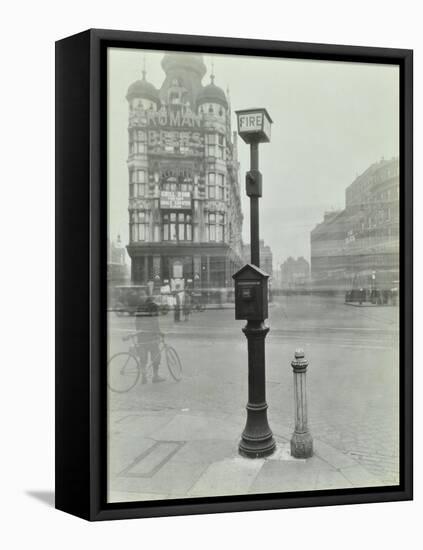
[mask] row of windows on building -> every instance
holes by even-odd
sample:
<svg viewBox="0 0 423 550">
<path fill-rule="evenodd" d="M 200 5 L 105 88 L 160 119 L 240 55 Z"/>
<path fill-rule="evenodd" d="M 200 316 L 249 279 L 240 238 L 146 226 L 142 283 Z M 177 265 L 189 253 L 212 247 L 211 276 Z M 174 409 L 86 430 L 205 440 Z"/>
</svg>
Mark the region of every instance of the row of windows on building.
<svg viewBox="0 0 423 550">
<path fill-rule="evenodd" d="M 198 112 L 200 114 L 212 114 L 216 116 L 224 118 L 226 114 L 226 110 L 219 104 L 215 103 L 204 103 L 199 107 Z M 133 98 L 130 103 L 130 108 L 134 110 L 138 109 L 147 110 L 157 110 L 157 105 L 152 101 L 142 98 Z M 174 99 L 170 99 L 168 103 L 176 104 L 180 103 L 180 99 L 176 97 Z M 187 107 L 189 106 L 189 102 L 187 102 Z"/>
<path fill-rule="evenodd" d="M 376 195 L 378 201 L 392 201 L 399 200 L 399 187 L 394 188 L 390 189 L 383 191 L 377 194 L 377 197 Z"/>
<path fill-rule="evenodd" d="M 199 242 L 199 231 L 198 224 L 192 224 L 192 215 L 184 212 L 170 212 L 162 214 L 162 224 L 153 224 L 153 230 L 151 230 L 151 211 L 140 211 L 136 212 L 132 212 L 130 225 L 131 237 L 131 242 L 149 242 L 172 241 L 180 242 L 193 241 Z M 206 221 L 206 229 L 207 233 L 206 238 L 207 242 L 225 242 L 225 213 L 208 213 Z"/>
<path fill-rule="evenodd" d="M 388 179 L 399 176 L 399 166 L 392 166 L 383 170 L 374 175 L 369 179 L 365 178 L 360 181 L 354 182 L 347 190 L 347 195 L 352 198 L 368 193 L 372 188 L 376 184 L 383 183 L 387 181 Z"/>
<path fill-rule="evenodd" d="M 390 222 L 397 221 L 399 217 L 399 208 L 394 208 L 388 207 L 375 212 L 365 220 L 362 220 L 361 225 L 361 231 L 378 228 L 380 226 L 384 226 Z"/>
<path fill-rule="evenodd" d="M 195 282 L 198 276 L 211 288 L 219 288 L 230 285 L 230 281 L 226 280 L 226 276 L 225 272 L 233 273 L 239 269 L 240 265 L 234 261 L 230 261 L 224 256 L 200 256 L 201 266 L 199 271 L 196 270 L 194 256 L 192 255 L 176 259 L 162 254 L 160 265 L 160 275 L 162 282 L 171 278 L 181 278 L 190 279 Z M 154 255 L 142 255 L 136 259 L 133 266 L 135 277 L 140 281 L 153 281 L 157 273 L 154 263 Z"/>
<path fill-rule="evenodd" d="M 210 172 L 207 176 L 206 197 L 210 199 L 221 200 L 228 200 L 228 190 L 225 185 L 226 181 L 225 175 L 220 173 Z M 130 198 L 141 198 L 148 196 L 148 189 L 146 179 L 146 170 L 137 169 L 132 171 L 131 170 Z M 181 181 L 174 177 L 170 177 L 161 183 L 159 188 L 163 191 L 181 192 L 192 192 L 193 188 L 193 182 L 187 178 Z"/>
<path fill-rule="evenodd" d="M 205 135 L 205 148 L 206 156 L 215 157 L 220 160 L 226 160 L 226 138 L 223 134 L 217 133 L 209 133 Z M 146 133 L 140 130 L 134 130 L 130 136 L 129 149 L 129 154 L 146 154 L 147 152 Z M 173 140 L 164 141 L 164 150 L 171 153 L 176 152 L 184 154 L 188 153 L 191 150 L 187 142 L 182 141 L 175 144 Z"/>
<path fill-rule="evenodd" d="M 142 98 L 134 98 L 130 101 L 129 105 L 131 110 L 134 109 L 152 110 L 156 110 L 157 106 L 155 102 L 154 101 Z"/>
<path fill-rule="evenodd" d="M 223 148 L 226 144 L 226 140 L 225 135 L 219 132 L 209 132 L 205 134 L 206 139 L 205 141 L 207 145 L 217 145 Z M 145 131 L 137 129 L 133 129 L 129 131 L 129 139 L 130 143 L 138 142 L 143 143 L 147 143 L 147 134 Z"/>
<path fill-rule="evenodd" d="M 220 117 L 224 117 L 225 115 L 225 111 L 222 107 L 221 105 L 214 103 L 204 103 L 199 109 L 199 114 L 203 114 L 206 113 L 215 115 Z"/>
<path fill-rule="evenodd" d="M 181 143 L 177 145 L 171 144 L 165 144 L 163 148 L 165 152 L 170 153 L 186 154 L 190 153 L 192 149 L 187 145 Z M 129 148 L 129 155 L 140 154 L 147 154 L 147 144 L 143 142 L 135 141 L 130 143 Z"/>
<path fill-rule="evenodd" d="M 399 200 L 399 187 L 395 187 L 390 189 L 385 190 L 378 193 L 371 193 L 367 192 L 360 195 L 354 195 L 355 204 L 359 204 L 362 208 L 383 202 L 393 202 Z"/>
<path fill-rule="evenodd" d="M 377 183 L 379 183 L 385 181 L 386 179 L 395 177 L 399 176 L 399 166 L 398 164 L 394 164 L 380 171 L 372 177 L 372 182 Z"/>
</svg>

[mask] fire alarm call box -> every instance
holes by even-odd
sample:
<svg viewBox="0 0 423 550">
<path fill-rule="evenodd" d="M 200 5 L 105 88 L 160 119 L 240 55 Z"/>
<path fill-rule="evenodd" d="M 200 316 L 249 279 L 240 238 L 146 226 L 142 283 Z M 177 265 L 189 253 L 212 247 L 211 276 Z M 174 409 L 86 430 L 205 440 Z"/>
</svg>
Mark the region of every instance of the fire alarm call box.
<svg viewBox="0 0 423 550">
<path fill-rule="evenodd" d="M 269 275 L 252 264 L 247 264 L 232 276 L 235 282 L 235 320 L 265 320 L 268 316 L 268 281 Z"/>
</svg>

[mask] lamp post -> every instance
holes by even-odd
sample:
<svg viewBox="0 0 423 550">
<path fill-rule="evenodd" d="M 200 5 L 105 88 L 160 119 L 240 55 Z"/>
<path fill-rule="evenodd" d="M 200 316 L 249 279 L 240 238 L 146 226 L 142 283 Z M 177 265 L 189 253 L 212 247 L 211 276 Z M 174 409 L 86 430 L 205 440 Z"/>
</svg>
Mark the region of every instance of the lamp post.
<svg viewBox="0 0 423 550">
<path fill-rule="evenodd" d="M 251 458 L 265 457 L 273 453 L 277 446 L 268 423 L 265 389 L 265 338 L 270 329 L 263 324 L 268 315 L 267 286 L 268 275 L 260 270 L 259 225 L 259 199 L 262 195 L 262 177 L 259 171 L 259 143 L 269 142 L 272 121 L 266 109 L 237 110 L 238 134 L 250 147 L 250 170 L 246 175 L 246 192 L 250 199 L 250 229 L 251 265 L 245 266 L 234 275 L 236 291 L 235 295 L 235 318 L 248 320 L 246 326 L 242 329 L 248 341 L 248 388 L 247 419 L 239 446 L 239 454 Z"/>
</svg>

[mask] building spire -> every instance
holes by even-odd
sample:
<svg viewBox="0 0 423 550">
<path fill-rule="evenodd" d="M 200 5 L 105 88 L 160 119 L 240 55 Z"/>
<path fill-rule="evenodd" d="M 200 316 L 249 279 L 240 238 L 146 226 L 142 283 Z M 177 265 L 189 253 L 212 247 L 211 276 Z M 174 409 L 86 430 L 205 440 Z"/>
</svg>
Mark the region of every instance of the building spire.
<svg viewBox="0 0 423 550">
<path fill-rule="evenodd" d="M 211 64 L 211 73 L 210 78 L 211 84 L 214 84 L 215 75 L 214 74 L 214 62 L 212 59 Z"/>
<path fill-rule="evenodd" d="M 146 59 L 144 54 L 143 59 L 143 65 L 142 74 L 142 78 L 145 82 L 146 78 Z"/>
</svg>

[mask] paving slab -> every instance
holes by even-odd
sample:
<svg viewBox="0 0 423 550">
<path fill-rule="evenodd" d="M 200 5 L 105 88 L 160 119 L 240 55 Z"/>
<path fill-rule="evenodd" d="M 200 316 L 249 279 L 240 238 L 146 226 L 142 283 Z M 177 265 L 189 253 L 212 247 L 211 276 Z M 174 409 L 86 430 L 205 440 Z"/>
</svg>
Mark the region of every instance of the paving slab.
<svg viewBox="0 0 423 550">
<path fill-rule="evenodd" d="M 139 500 L 139 495 L 154 494 L 165 495 L 165 498 L 180 498 L 184 497 L 199 478 L 207 466 L 199 463 L 188 465 L 186 463 L 178 462 L 172 460 L 166 464 L 150 478 L 133 476 L 127 477 L 124 475 L 119 476 L 111 480 L 110 485 L 110 490 L 115 491 L 133 493 L 134 495 L 133 500 Z"/>
<path fill-rule="evenodd" d="M 294 430 L 291 428 L 286 427 L 282 427 L 273 421 L 269 421 L 271 427 L 273 432 L 274 437 L 276 437 L 281 440 L 290 441 L 291 438 Z"/>
<path fill-rule="evenodd" d="M 108 463 L 109 475 L 113 477 L 117 475 L 132 463 L 136 457 L 146 452 L 154 446 L 155 442 L 151 439 L 136 437 L 132 438 L 125 434 L 114 435 L 109 441 L 108 452 Z"/>
<path fill-rule="evenodd" d="M 313 445 L 314 449 L 314 453 L 336 469 L 339 469 L 354 466 L 358 463 L 352 457 L 347 454 L 320 440 L 314 438 Z"/>
<path fill-rule="evenodd" d="M 252 484 L 250 493 L 264 493 L 285 492 L 314 490 L 319 479 L 319 474 L 322 473 L 321 480 L 325 474 L 328 478 L 333 479 L 333 475 L 334 469 L 322 460 L 317 457 L 312 457 L 311 459 L 303 460 L 266 460 L 263 466 Z"/>
<path fill-rule="evenodd" d="M 170 460 L 179 449 L 181 443 L 175 442 L 157 442 L 149 449 L 140 455 L 118 475 L 123 475 L 133 477 L 151 477 L 166 463 Z"/>
<path fill-rule="evenodd" d="M 277 439 L 277 445 L 276 449 L 273 454 L 267 457 L 266 461 L 274 460 L 281 461 L 281 460 L 286 461 L 298 461 L 299 459 L 294 458 L 291 454 L 290 448 L 290 444 L 288 441 L 284 440 L 281 441 Z M 301 461 L 305 462 L 305 459 Z"/>
<path fill-rule="evenodd" d="M 144 414 L 130 413 L 123 414 L 113 423 L 109 423 L 109 430 L 113 431 L 113 433 L 120 433 L 124 432 L 130 435 L 131 438 L 142 437 L 148 437 L 168 424 L 174 417 L 174 413 L 163 412 L 163 413 Z"/>
<path fill-rule="evenodd" d="M 216 439 L 217 440 L 212 439 L 208 440 L 195 440 L 186 442 L 178 451 L 174 458 L 179 462 L 185 462 L 189 464 L 194 463 L 204 463 L 208 464 L 222 460 L 225 458 L 234 458 L 238 456 L 238 441 L 232 441 Z"/>
<path fill-rule="evenodd" d="M 181 441 L 186 441 L 215 439 L 234 441 L 238 440 L 240 435 L 240 427 L 226 419 L 186 414 L 177 414 L 165 427 L 154 432 L 154 440 Z"/>
<path fill-rule="evenodd" d="M 380 486 L 384 484 L 379 478 L 370 472 L 360 465 L 356 464 L 356 465 L 340 469 L 340 473 L 353 484 L 353 486 L 357 488 L 362 487 L 373 487 Z"/>
<path fill-rule="evenodd" d="M 210 465 L 191 489 L 188 494 L 190 496 L 220 496 L 248 494 L 251 486 L 255 478 L 265 462 L 264 459 L 248 459 L 241 457 L 237 457 L 216 462 Z"/>
<path fill-rule="evenodd" d="M 335 470 L 320 470 L 317 474 L 314 490 L 340 489 L 341 488 L 351 488 L 355 486 L 343 475 L 339 471 Z"/>
</svg>

